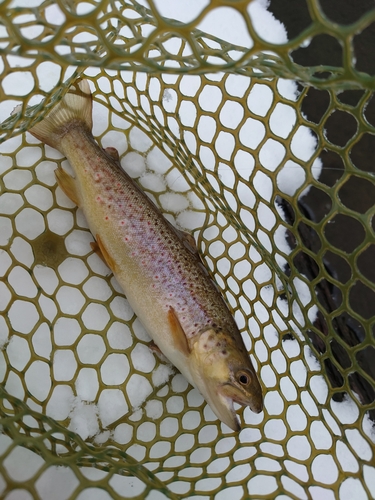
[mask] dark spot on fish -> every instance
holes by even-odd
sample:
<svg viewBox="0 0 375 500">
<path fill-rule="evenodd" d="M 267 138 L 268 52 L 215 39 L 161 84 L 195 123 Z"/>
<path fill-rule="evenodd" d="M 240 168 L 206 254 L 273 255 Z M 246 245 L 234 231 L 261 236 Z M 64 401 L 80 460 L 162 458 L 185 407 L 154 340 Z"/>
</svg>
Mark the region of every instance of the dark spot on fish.
<svg viewBox="0 0 375 500">
<path fill-rule="evenodd" d="M 226 350 L 222 350 L 221 352 L 224 356 L 225 354 L 226 356 L 227 352 Z"/>
</svg>

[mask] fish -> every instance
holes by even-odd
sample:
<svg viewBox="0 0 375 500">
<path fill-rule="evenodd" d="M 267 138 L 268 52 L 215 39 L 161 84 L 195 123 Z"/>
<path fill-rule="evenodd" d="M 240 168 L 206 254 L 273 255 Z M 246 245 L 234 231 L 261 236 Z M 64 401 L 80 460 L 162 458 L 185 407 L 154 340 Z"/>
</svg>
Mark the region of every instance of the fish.
<svg viewBox="0 0 375 500">
<path fill-rule="evenodd" d="M 92 96 L 87 79 L 78 79 L 71 87 L 59 103 L 39 122 L 28 131 L 40 141 L 61 152 L 68 160 L 74 172 L 74 177 L 60 167 L 55 171 L 57 182 L 63 191 L 83 212 L 96 242 L 93 247 L 114 274 L 130 305 L 149 334 L 158 350 L 182 373 L 190 384 L 199 390 L 217 417 L 233 431 L 240 431 L 241 425 L 233 403 L 249 407 L 255 414 L 263 410 L 262 388 L 236 323 L 224 299 L 202 262 L 193 236 L 176 228 L 164 217 L 159 209 L 121 167 L 116 148 L 101 149 L 92 134 Z"/>
</svg>

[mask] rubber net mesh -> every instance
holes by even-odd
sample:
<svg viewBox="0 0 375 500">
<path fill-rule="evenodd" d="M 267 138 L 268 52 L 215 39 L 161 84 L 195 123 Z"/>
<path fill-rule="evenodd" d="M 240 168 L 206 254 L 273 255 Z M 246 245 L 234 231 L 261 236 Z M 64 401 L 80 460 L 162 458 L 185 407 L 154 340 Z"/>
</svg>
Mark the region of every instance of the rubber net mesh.
<svg viewBox="0 0 375 500">
<path fill-rule="evenodd" d="M 374 436 L 374 367 L 375 262 L 374 167 L 368 168 L 364 158 L 365 145 L 372 145 L 375 131 L 366 114 L 370 108 L 374 78 L 362 71 L 354 54 L 357 39 L 373 25 L 374 9 L 345 26 L 332 22 L 314 0 L 307 1 L 310 24 L 288 42 L 282 28 L 259 2 L 216 0 L 186 3 L 122 0 L 3 2 L 0 6 L 0 116 L 2 123 L 0 153 L 0 377 L 1 381 L 0 496 L 5 499 L 216 498 L 366 499 L 375 497 Z M 154 356 L 147 344 L 149 339 L 110 272 L 89 247 L 93 239 L 81 211 L 57 187 L 53 171 L 60 165 L 71 168 L 58 152 L 42 145 L 25 131 L 63 96 L 72 80 L 82 73 L 89 79 L 94 97 L 94 134 L 100 145 L 117 147 L 123 166 L 175 225 L 194 234 L 201 254 L 232 310 L 261 379 L 265 396 L 265 411 L 256 416 L 247 408 L 238 410 L 244 429 L 237 435 L 220 423 L 200 395 L 167 363 Z M 335 39 L 342 55 L 340 65 L 303 66 L 292 57 L 322 35 Z M 327 106 L 319 121 L 309 121 L 301 108 L 315 88 L 326 88 Z M 345 116 L 353 123 L 344 142 L 325 132 L 331 119 Z M 312 216 L 302 201 L 312 193 L 319 194 L 318 215 Z M 339 98 L 344 88 L 362 91 L 355 106 Z M 333 159 L 327 171 L 322 166 L 322 157 Z M 22 111 L 9 117 L 16 104 L 22 104 Z M 272 36 L 280 30 L 282 41 L 274 42 Z"/>
</svg>

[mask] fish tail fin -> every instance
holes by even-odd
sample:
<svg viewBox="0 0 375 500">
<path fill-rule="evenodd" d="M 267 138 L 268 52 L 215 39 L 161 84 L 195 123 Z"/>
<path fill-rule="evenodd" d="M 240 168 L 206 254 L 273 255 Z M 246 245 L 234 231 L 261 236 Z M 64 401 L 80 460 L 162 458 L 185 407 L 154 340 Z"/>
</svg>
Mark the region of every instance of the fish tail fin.
<svg viewBox="0 0 375 500">
<path fill-rule="evenodd" d="M 44 143 L 56 149 L 60 150 L 61 139 L 68 132 L 72 125 L 80 124 L 84 123 L 91 132 L 92 126 L 92 98 L 88 81 L 86 80 L 78 80 L 69 90 L 62 100 L 58 103 L 46 117 L 31 128 L 29 132 L 38 139 Z"/>
</svg>

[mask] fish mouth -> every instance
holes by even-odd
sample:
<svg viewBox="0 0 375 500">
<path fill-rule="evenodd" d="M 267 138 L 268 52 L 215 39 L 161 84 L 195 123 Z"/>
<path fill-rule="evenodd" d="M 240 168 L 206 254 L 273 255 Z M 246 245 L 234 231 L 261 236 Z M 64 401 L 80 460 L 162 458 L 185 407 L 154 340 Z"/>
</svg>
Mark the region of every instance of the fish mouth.
<svg viewBox="0 0 375 500">
<path fill-rule="evenodd" d="M 215 399 L 209 398 L 209 402 L 210 406 L 218 418 L 230 428 L 234 431 L 239 432 L 241 429 L 240 421 L 234 409 L 234 400 L 221 391 L 219 391 L 216 395 Z"/>
<path fill-rule="evenodd" d="M 248 406 L 252 412 L 259 414 L 263 409 L 263 398 L 254 396 L 249 394 L 245 394 L 236 386 L 230 383 L 224 384 L 221 389 L 221 393 L 228 399 L 232 401 L 232 407 L 234 402 L 242 406 Z"/>
<path fill-rule="evenodd" d="M 263 409 L 262 399 L 243 394 L 239 388 L 229 382 L 218 387 L 214 390 L 210 390 L 207 386 L 206 398 L 209 405 L 217 417 L 231 429 L 238 433 L 241 429 L 240 420 L 234 408 L 234 403 L 244 406 L 249 406 L 254 413 L 260 413 Z"/>
<path fill-rule="evenodd" d="M 255 413 L 260 413 L 263 409 L 262 399 L 255 398 L 245 394 L 236 386 L 230 383 L 226 383 L 217 389 L 213 395 L 211 390 L 207 399 L 212 409 L 218 418 L 230 428 L 234 431 L 239 432 L 241 429 L 240 420 L 234 408 L 234 403 L 247 407 L 247 406 Z"/>
<path fill-rule="evenodd" d="M 216 416 L 233 431 L 239 432 L 241 428 L 240 422 L 234 408 L 234 401 L 232 397 L 224 391 L 222 390 L 225 386 L 214 384 L 210 384 L 208 380 L 203 384 L 197 385 L 200 391 L 206 400 L 209 406 Z"/>
</svg>

